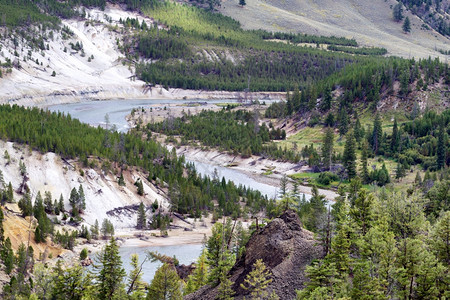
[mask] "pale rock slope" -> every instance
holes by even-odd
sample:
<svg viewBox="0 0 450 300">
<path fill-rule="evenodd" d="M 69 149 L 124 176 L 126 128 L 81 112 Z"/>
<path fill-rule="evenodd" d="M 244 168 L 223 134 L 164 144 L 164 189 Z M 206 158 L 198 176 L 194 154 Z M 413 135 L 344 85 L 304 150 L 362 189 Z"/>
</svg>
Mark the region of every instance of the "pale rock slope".
<svg viewBox="0 0 450 300">
<path fill-rule="evenodd" d="M 168 203 L 163 192 L 148 183 L 138 171 L 132 171 L 130 176 L 126 176 L 126 187 L 118 186 L 117 179 L 114 175 L 104 175 L 93 169 L 84 169 L 84 176 L 80 176 L 80 169 L 74 169 L 71 162 L 67 163 L 53 153 L 41 154 L 35 151 L 30 152 L 28 148 L 19 147 L 13 143 L 0 141 L 0 168 L 3 174 L 5 183 L 11 182 L 15 191 L 23 181 L 19 169 L 19 161 L 23 162 L 26 166 L 29 179 L 28 183 L 31 193 L 33 202 L 39 190 L 44 197 L 44 191 L 50 191 L 54 199 L 59 199 L 60 195 L 64 197 L 66 210 L 71 209 L 68 201 L 72 187 L 78 189 L 81 183 L 86 196 L 86 210 L 82 216 L 85 224 L 89 226 L 94 224 L 95 220 L 99 220 L 100 226 L 103 219 L 108 218 L 113 224 L 117 232 L 127 232 L 136 226 L 137 215 L 135 210 L 123 209 L 114 214 L 108 213 L 115 209 L 139 204 L 141 200 L 146 206 L 150 206 L 155 200 L 164 207 L 168 208 Z M 138 177 L 142 178 L 144 185 L 144 196 L 137 195 L 136 188 L 133 184 Z M 7 165 L 4 156 L 5 149 L 11 157 L 11 163 Z M 15 194 L 15 201 L 19 200 L 22 196 Z"/>
<path fill-rule="evenodd" d="M 60 32 L 54 31 L 54 37 L 49 42 L 49 50 L 41 51 L 32 53 L 32 60 L 23 61 L 30 49 L 26 42 L 19 41 L 19 46 L 15 48 L 12 41 L 3 39 L 0 42 L 0 61 L 4 63 L 7 57 L 13 62 L 20 62 L 21 69 L 13 68 L 12 73 L 0 79 L 0 103 L 11 102 L 18 104 L 52 104 L 84 100 L 118 98 L 138 98 L 147 97 L 143 89 L 144 82 L 137 80 L 132 80 L 133 72 L 129 66 L 123 65 L 121 60 L 124 56 L 119 50 L 116 39 L 120 39 L 120 34 L 113 29 L 116 24 L 120 30 L 119 18 L 138 18 L 141 23 L 144 18 L 114 6 L 109 6 L 103 11 L 92 9 L 87 11 L 90 22 L 75 19 L 63 21 L 63 25 L 67 26 L 75 34 L 68 39 L 64 40 Z M 85 56 L 81 56 L 81 51 L 77 52 L 71 49 L 70 43 L 76 44 L 78 42 L 83 43 Z M 146 18 L 144 22 L 152 23 L 150 19 Z M 20 56 L 14 56 L 15 49 Z M 36 64 L 36 59 L 43 64 Z M 51 75 L 54 70 L 57 76 Z M 95 57 L 89 62 L 91 56 Z"/>
</svg>

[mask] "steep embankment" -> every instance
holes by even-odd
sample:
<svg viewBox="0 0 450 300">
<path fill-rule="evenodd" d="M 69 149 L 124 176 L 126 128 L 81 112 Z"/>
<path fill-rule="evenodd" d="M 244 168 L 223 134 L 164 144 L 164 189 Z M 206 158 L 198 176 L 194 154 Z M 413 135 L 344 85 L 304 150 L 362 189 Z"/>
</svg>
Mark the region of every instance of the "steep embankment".
<svg viewBox="0 0 450 300">
<path fill-rule="evenodd" d="M 164 206 L 168 205 L 162 193 L 152 185 L 148 184 L 138 171 L 130 170 L 124 173 L 126 185 L 122 187 L 118 185 L 116 176 L 110 174 L 106 175 L 97 169 L 84 169 L 84 177 L 80 173 L 80 169 L 72 162 L 65 161 L 53 153 L 42 154 L 13 144 L 0 141 L 0 165 L 6 184 L 11 182 L 15 192 L 23 181 L 19 168 L 19 160 L 25 164 L 28 178 L 27 184 L 30 189 L 33 202 L 39 190 L 43 196 L 45 191 L 50 191 L 54 199 L 58 199 L 62 193 L 66 210 L 71 209 L 68 200 L 72 188 L 78 188 L 82 184 L 86 197 L 86 210 L 82 216 L 86 225 L 93 225 L 96 219 L 101 223 L 104 218 L 110 219 L 119 233 L 125 229 L 135 227 L 137 216 L 137 208 L 131 209 L 126 208 L 143 202 L 148 208 L 156 200 Z M 144 186 L 144 196 L 136 195 L 136 188 L 133 184 L 137 178 L 142 178 Z M 3 154 L 6 150 L 12 159 L 9 165 Z M 12 210 L 18 212 L 17 205 L 11 205 Z M 20 199 L 21 195 L 15 194 L 16 202 Z"/>
<path fill-rule="evenodd" d="M 422 28 L 423 21 L 409 11 L 404 12 L 411 20 L 412 33 L 408 34 L 403 34 L 401 23 L 394 22 L 392 15 L 392 7 L 398 1 L 390 0 L 385 1 L 353 0 L 336 1 L 330 0 L 288 0 L 284 1 L 272 0 L 261 0 L 247 1 L 247 5 L 243 8 L 239 6 L 237 1 L 231 0 L 224 0 L 220 10 L 223 14 L 233 17 L 242 23 L 244 28 L 251 29 L 263 29 L 271 31 L 281 31 L 331 36 L 341 36 L 349 38 L 355 38 L 359 44 L 386 48 L 390 55 L 405 57 L 427 58 L 429 56 L 434 57 L 438 56 L 445 60 L 445 56 L 438 52 L 437 49 L 449 50 L 449 40 L 433 30 L 426 30 Z"/>
<path fill-rule="evenodd" d="M 112 6 L 102 11 L 95 9 L 87 11 L 90 21 L 72 19 L 63 21 L 61 26 L 67 26 L 69 34 L 64 38 L 61 31 L 54 30 L 47 30 L 44 35 L 49 36 L 47 50 L 33 51 L 27 40 L 17 39 L 18 46 L 14 45 L 14 39 L 3 39 L 0 43 L 0 61 L 4 62 L 7 58 L 16 66 L 20 64 L 20 68 L 12 68 L 12 73 L 5 75 L 0 80 L 0 103 L 11 102 L 19 104 L 48 104 L 93 99 L 122 98 L 132 98 L 147 97 L 142 90 L 144 82 L 131 80 L 134 73 L 126 64 L 122 64 L 123 57 L 116 42 L 121 40 L 120 27 L 117 27 L 120 19 L 135 18 L 136 15 Z M 82 50 L 76 51 L 70 44 L 76 45 L 82 43 Z M 151 19 L 145 19 L 149 24 Z M 142 21 L 143 17 L 137 17 Z"/>
</svg>

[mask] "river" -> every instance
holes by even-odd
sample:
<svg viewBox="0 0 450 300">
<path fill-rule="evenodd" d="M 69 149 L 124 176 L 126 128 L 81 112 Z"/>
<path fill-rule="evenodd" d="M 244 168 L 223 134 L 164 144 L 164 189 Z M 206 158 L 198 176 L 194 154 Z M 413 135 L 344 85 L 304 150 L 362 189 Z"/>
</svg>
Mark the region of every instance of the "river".
<svg viewBox="0 0 450 300">
<path fill-rule="evenodd" d="M 133 109 L 159 104 L 162 106 L 168 104 L 193 102 L 192 100 L 188 101 L 176 100 L 107 100 L 105 101 L 91 101 L 87 102 L 57 105 L 46 107 L 51 111 L 58 111 L 63 112 L 86 123 L 96 126 L 105 124 L 105 116 L 108 115 L 110 126 L 115 125 L 120 132 L 125 132 L 130 128 L 125 118 Z M 122 258 L 124 267 L 128 273 L 131 269 L 130 264 L 130 257 L 132 253 L 137 253 L 142 261 L 145 258 L 147 251 L 155 251 L 170 256 L 176 256 L 181 264 L 189 264 L 195 261 L 200 254 L 203 245 L 198 244 L 170 246 L 135 247 L 129 246 L 125 243 L 120 249 L 120 254 Z M 194 164 L 198 172 L 203 175 L 211 176 L 217 168 L 218 175 L 234 182 L 238 185 L 241 184 L 260 191 L 269 197 L 276 197 L 277 193 L 277 187 L 259 182 L 239 171 L 221 166 L 194 161 L 190 161 Z M 147 282 L 151 281 L 159 264 L 157 263 L 146 262 L 143 267 L 144 274 L 143 280 Z M 235 100 L 195 100 L 201 102 L 216 103 L 235 102 Z"/>
<path fill-rule="evenodd" d="M 183 100 L 165 100 L 114 100 L 94 101 L 57 105 L 46 107 L 51 111 L 59 111 L 70 115 L 74 118 L 78 119 L 83 122 L 96 126 L 105 124 L 105 116 L 108 115 L 110 126 L 115 125 L 118 130 L 125 133 L 130 127 L 125 118 L 130 113 L 133 108 L 135 109 L 152 105 L 164 105 L 177 103 L 181 104 L 191 102 L 204 102 L 213 103 L 236 102 L 236 100 L 230 100 L 226 99 L 220 100 L 191 100 L 187 101 Z M 221 179 L 223 176 L 227 180 L 231 180 L 238 185 L 241 184 L 254 189 L 258 190 L 269 197 L 273 197 L 277 195 L 277 187 L 259 182 L 243 173 L 233 169 L 206 163 L 189 160 L 186 161 L 193 162 L 198 172 L 203 175 L 211 176 L 216 168 Z M 265 101 L 269 103 L 272 101 Z"/>
</svg>

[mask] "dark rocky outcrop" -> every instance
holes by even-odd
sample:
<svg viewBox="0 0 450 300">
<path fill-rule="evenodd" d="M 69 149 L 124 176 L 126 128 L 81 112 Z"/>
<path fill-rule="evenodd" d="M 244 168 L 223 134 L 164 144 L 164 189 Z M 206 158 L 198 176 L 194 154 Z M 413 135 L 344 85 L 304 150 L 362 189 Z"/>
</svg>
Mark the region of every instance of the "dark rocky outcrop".
<svg viewBox="0 0 450 300">
<path fill-rule="evenodd" d="M 268 288 L 270 294 L 273 290 L 282 299 L 294 299 L 296 294 L 295 290 L 302 288 L 306 279 L 304 272 L 306 266 L 310 264 L 313 259 L 323 258 L 323 250 L 314 238 L 312 233 L 307 230 L 302 228 L 301 223 L 297 215 L 294 211 L 288 211 L 283 214 L 252 235 L 246 247 L 246 253 L 238 260 L 229 273 L 230 280 L 234 282 L 233 289 L 236 292 L 235 299 L 242 299 L 248 292 L 240 287 L 248 273 L 252 270 L 253 265 L 257 259 L 262 259 L 265 264 L 271 272 L 272 281 Z M 212 300 L 216 298 L 217 292 L 217 287 L 213 288 L 209 286 L 205 286 L 195 293 L 185 297 L 185 299 L 191 300 L 197 299 Z"/>
<path fill-rule="evenodd" d="M 194 263 L 192 263 L 188 265 L 183 265 L 185 264 L 175 266 L 177 273 L 180 278 L 181 279 L 185 281 L 189 278 L 187 277 L 192 274 L 195 269 L 195 267 Z"/>
</svg>

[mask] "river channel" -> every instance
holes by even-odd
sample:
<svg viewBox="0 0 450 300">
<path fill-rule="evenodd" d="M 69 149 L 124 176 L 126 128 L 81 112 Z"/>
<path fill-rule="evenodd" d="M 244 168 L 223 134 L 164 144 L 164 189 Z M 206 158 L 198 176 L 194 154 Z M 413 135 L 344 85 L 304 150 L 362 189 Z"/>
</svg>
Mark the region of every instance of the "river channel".
<svg viewBox="0 0 450 300">
<path fill-rule="evenodd" d="M 133 108 L 137 109 L 143 107 L 159 105 L 163 106 L 168 104 L 193 102 L 193 100 L 188 101 L 178 100 L 107 100 L 105 101 L 94 101 L 57 105 L 46 107 L 51 111 L 58 111 L 66 113 L 83 122 L 96 126 L 105 124 L 105 116 L 108 115 L 110 126 L 115 125 L 118 131 L 125 132 L 130 128 L 125 118 Z M 180 263 L 185 264 L 189 264 L 195 261 L 200 254 L 203 245 L 183 245 L 158 247 L 154 246 L 150 247 L 137 247 L 129 246 L 125 243 L 120 249 L 120 254 L 122 258 L 124 267 L 128 273 L 130 270 L 130 255 L 137 252 L 141 260 L 145 258 L 147 251 L 155 251 L 170 256 L 176 256 Z M 203 175 L 211 176 L 217 168 L 218 175 L 234 182 L 258 190 L 269 197 L 275 197 L 277 194 L 277 187 L 259 182 L 243 173 L 233 169 L 197 161 L 190 161 L 195 165 L 198 172 Z M 145 262 L 143 269 L 144 273 L 143 280 L 147 282 L 151 281 L 159 264 L 155 263 Z M 235 100 L 228 100 L 196 100 L 200 102 L 216 103 L 235 102 Z"/>
</svg>

